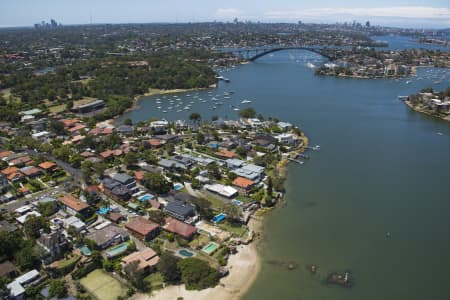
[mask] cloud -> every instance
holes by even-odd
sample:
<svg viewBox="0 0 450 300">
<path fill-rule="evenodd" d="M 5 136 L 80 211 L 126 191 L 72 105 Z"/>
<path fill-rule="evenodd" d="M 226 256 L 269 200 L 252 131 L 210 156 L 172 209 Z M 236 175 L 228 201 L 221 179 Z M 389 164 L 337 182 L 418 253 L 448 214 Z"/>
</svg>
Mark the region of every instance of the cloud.
<svg viewBox="0 0 450 300">
<path fill-rule="evenodd" d="M 233 8 L 218 8 L 214 14 L 214 18 L 221 19 L 230 19 L 242 16 L 243 14 L 243 12 L 241 10 Z"/>
<path fill-rule="evenodd" d="M 417 6 L 397 6 L 395 7 L 365 8 L 327 8 L 309 9 L 289 11 L 270 11 L 265 13 L 264 17 L 268 19 L 285 20 L 306 18 L 307 19 L 313 19 L 335 17 L 383 17 L 394 18 L 423 19 L 448 20 L 450 19 L 450 8 L 444 8 L 427 7 Z"/>
</svg>

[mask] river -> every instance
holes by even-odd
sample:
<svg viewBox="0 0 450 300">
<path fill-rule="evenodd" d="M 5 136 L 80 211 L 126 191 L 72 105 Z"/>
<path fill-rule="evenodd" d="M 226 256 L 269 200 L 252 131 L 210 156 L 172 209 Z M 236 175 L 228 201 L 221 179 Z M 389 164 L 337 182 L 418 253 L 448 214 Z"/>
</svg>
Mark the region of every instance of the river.
<svg viewBox="0 0 450 300">
<path fill-rule="evenodd" d="M 243 300 L 279 299 L 346 300 L 450 299 L 450 286 L 447 282 L 450 263 L 450 123 L 412 111 L 398 99 L 397 95 L 408 95 L 428 86 L 442 89 L 450 84 L 449 70 L 435 69 L 419 69 L 417 76 L 409 79 L 345 79 L 315 76 L 305 62 L 317 63 L 322 59 L 315 54 L 292 50 L 269 55 L 253 63 L 222 72 L 231 82 L 221 84 L 209 94 L 205 91 L 182 94 L 178 96 L 150 97 L 140 102 L 140 108 L 123 116 L 136 122 L 151 118 L 186 119 L 191 112 L 198 111 L 205 120 L 215 115 L 231 118 L 238 117 L 234 107 L 243 107 L 242 99 L 253 100 L 250 105 L 265 116 L 274 116 L 297 125 L 307 133 L 312 143 L 321 145 L 321 150 L 310 152 L 311 159 L 303 165 L 290 164 L 287 183 L 286 206 L 278 208 L 267 216 L 264 223 L 264 236 L 260 246 L 262 268 L 255 283 Z M 350 270 L 354 279 L 352 288 L 345 288 L 323 284 L 328 272 Z M 317 264 L 318 274 L 312 275 L 305 267 L 310 264 Z M 283 265 L 288 262 L 298 263 L 298 269 L 290 271 Z M 211 98 L 216 95 L 222 104 L 213 109 Z M 175 112 L 193 101 L 191 111 Z M 225 91 L 235 91 L 230 99 L 222 98 Z M 434 84 L 437 78 L 443 81 L 439 84 Z M 159 97 L 162 104 L 155 103 Z"/>
</svg>

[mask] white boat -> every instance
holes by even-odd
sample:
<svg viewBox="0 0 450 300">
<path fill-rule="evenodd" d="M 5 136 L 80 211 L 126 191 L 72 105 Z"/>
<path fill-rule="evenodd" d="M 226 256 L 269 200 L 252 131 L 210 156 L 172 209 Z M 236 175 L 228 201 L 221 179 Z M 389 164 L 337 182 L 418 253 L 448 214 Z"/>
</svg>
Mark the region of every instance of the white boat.
<svg viewBox="0 0 450 300">
<path fill-rule="evenodd" d="M 161 109 L 163 107 L 159 106 L 158 105 L 157 109 Z"/>
<path fill-rule="evenodd" d="M 235 108 L 232 110 L 236 111 L 239 111 L 239 108 Z"/>
<path fill-rule="evenodd" d="M 308 69 L 309 68 L 314 68 L 317 67 L 313 64 L 309 62 L 307 64 Z"/>
<path fill-rule="evenodd" d="M 408 96 L 398 96 L 398 99 L 402 101 L 404 101 L 408 99 Z"/>
<path fill-rule="evenodd" d="M 165 110 L 161 111 L 164 113 L 167 113 L 167 111 Z"/>
<path fill-rule="evenodd" d="M 243 104 L 247 104 L 253 102 L 250 100 L 246 99 L 241 102 Z"/>
</svg>

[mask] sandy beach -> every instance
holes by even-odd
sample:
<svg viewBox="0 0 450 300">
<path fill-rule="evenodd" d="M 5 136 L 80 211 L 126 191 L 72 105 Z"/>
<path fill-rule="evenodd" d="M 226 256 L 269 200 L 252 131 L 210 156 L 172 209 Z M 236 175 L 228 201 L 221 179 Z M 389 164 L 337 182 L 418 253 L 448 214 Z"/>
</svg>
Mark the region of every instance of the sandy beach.
<svg viewBox="0 0 450 300">
<path fill-rule="evenodd" d="M 237 254 L 230 256 L 227 267 L 229 268 L 229 275 L 221 279 L 220 284 L 214 288 L 211 288 L 200 291 L 187 291 L 183 285 L 177 286 L 170 286 L 158 291 L 154 292 L 151 296 L 146 294 L 138 294 L 130 299 L 139 300 L 175 300 L 179 297 L 183 297 L 184 300 L 208 300 L 213 299 L 217 300 L 240 299 L 251 286 L 259 273 L 260 267 L 260 262 L 256 247 L 258 242 L 257 240 L 248 245 L 239 245 Z M 251 219 L 248 227 L 256 233 L 261 233 L 261 222 Z"/>
</svg>

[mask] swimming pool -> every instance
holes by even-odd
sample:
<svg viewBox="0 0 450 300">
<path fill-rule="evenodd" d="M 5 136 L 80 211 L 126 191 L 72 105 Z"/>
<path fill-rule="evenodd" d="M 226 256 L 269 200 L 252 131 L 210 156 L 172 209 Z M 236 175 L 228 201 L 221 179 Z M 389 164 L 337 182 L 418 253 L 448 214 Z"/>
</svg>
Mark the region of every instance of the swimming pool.
<svg viewBox="0 0 450 300">
<path fill-rule="evenodd" d="M 221 213 L 221 214 L 214 216 L 212 220 L 210 220 L 214 223 L 218 223 L 224 220 L 226 216 L 224 213 Z"/>
<path fill-rule="evenodd" d="M 210 255 L 220 246 L 214 242 L 211 242 L 203 248 L 202 251 L 208 255 Z"/>
<path fill-rule="evenodd" d="M 177 191 L 182 189 L 184 187 L 183 184 L 179 183 L 175 183 L 174 185 L 173 183 L 173 189 Z"/>
<path fill-rule="evenodd" d="M 93 253 L 92 252 L 85 244 L 84 246 L 80 248 L 81 253 L 85 256 L 89 256 Z"/>
<path fill-rule="evenodd" d="M 123 253 L 127 250 L 129 244 L 126 242 L 112 247 L 107 250 L 106 253 L 108 258 L 112 258 L 119 255 Z"/>
<path fill-rule="evenodd" d="M 185 249 L 181 249 L 183 250 L 178 251 L 179 254 L 186 257 L 192 257 L 194 254 L 191 252 Z"/>
<path fill-rule="evenodd" d="M 103 207 L 99 209 L 98 212 L 100 215 L 103 215 L 109 212 L 111 209 L 110 207 Z"/>
<path fill-rule="evenodd" d="M 142 202 L 151 200 L 155 197 L 154 196 L 150 194 L 146 194 L 144 195 L 139 197 L 138 200 Z"/>
</svg>

